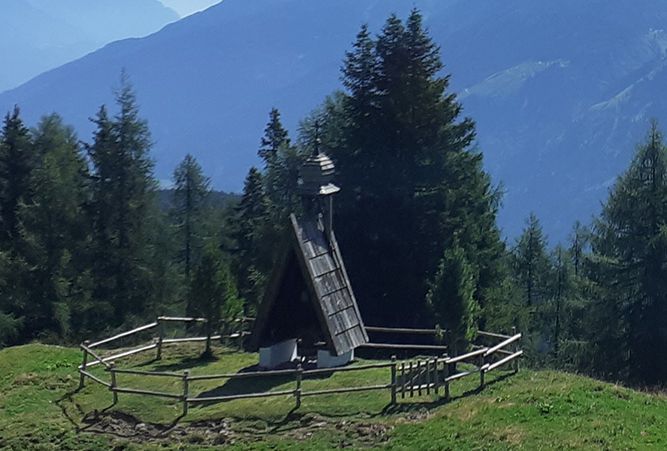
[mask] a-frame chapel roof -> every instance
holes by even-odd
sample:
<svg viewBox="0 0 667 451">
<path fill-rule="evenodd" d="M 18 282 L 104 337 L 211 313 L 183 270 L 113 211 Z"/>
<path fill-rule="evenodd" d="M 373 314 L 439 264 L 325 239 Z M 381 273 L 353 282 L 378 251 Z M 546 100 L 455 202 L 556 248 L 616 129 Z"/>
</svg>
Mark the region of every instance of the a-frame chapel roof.
<svg viewBox="0 0 667 451">
<path fill-rule="evenodd" d="M 292 214 L 290 218 L 289 245 L 273 272 L 263 300 L 259 307 L 250 344 L 255 350 L 261 346 L 264 339 L 276 330 L 280 330 L 281 322 L 287 327 L 295 328 L 294 324 L 289 325 L 291 314 L 298 316 L 302 313 L 296 310 L 311 310 L 310 322 L 317 321 L 321 335 L 332 353 L 339 356 L 368 342 L 368 338 L 341 254 L 332 231 L 325 231 L 321 219 L 312 216 L 299 218 Z M 279 304 L 294 303 L 293 298 L 298 295 L 294 286 L 306 287 L 301 296 L 305 298 L 300 304 L 286 305 L 281 309 Z"/>
</svg>

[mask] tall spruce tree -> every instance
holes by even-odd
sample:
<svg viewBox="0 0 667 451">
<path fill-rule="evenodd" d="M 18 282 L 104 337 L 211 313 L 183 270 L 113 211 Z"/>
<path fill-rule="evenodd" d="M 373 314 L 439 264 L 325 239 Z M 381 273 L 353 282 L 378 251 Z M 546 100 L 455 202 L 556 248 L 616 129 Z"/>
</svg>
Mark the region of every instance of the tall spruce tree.
<svg viewBox="0 0 667 451">
<path fill-rule="evenodd" d="M 472 145 L 475 136 L 473 120 L 460 117 L 461 107 L 453 93 L 447 92 L 449 76 L 439 76 L 442 65 L 437 47 L 424 30 L 420 13 L 414 9 L 405 23 L 393 14 L 375 40 L 371 38 L 366 25 L 362 28 L 343 66 L 343 83 L 347 90 L 344 95 L 342 113 L 346 117 L 335 120 L 345 128 L 339 144 L 331 149 L 338 169 L 337 181 L 342 189 L 336 209 L 336 230 L 362 310 L 367 321 L 388 324 L 403 324 L 434 321 L 427 314 L 425 299 L 445 251 L 454 247 L 454 236 L 458 237 L 476 284 L 474 294 L 476 302 L 484 303 L 490 287 L 495 283 L 493 275 L 503 248 L 495 223 L 497 197 L 481 167 L 481 156 Z"/>
<path fill-rule="evenodd" d="M 284 128 L 280 120 L 280 111 L 276 108 L 272 108 L 269 114 L 269 121 L 265 129 L 265 133 L 261 140 L 261 146 L 257 153 L 267 164 L 276 157 L 281 146 L 290 144 L 287 131 Z"/>
<path fill-rule="evenodd" d="M 91 184 L 92 190 L 90 209 L 93 225 L 93 240 L 94 254 L 92 272 L 95 286 L 94 293 L 98 315 L 114 327 L 120 325 L 128 314 L 140 314 L 150 298 L 149 278 L 145 267 L 147 222 L 150 202 L 155 189 L 155 182 L 152 176 L 153 163 L 148 154 L 151 145 L 150 134 L 146 121 L 139 117 L 135 94 L 123 73 L 120 87 L 116 94 L 116 101 L 119 111 L 113 119 L 109 118 L 105 107 L 101 107 L 94 122 L 97 127 L 92 144 L 86 146 L 92 166 Z M 105 310 L 111 319 L 99 314 Z"/>
<path fill-rule="evenodd" d="M 653 384 L 667 382 L 667 361 L 657 358 L 667 347 L 667 152 L 657 122 L 653 119 L 646 141 L 638 146 L 628 169 L 620 175 L 611 190 L 595 227 L 593 250 L 600 264 L 598 278 L 604 291 L 601 301 L 598 305 L 600 314 L 604 314 L 608 326 L 598 331 L 595 342 L 600 354 L 600 361 L 607 364 L 601 369 L 627 375 L 634 381 Z M 609 362 L 613 362 L 617 366 L 609 368 Z"/>
<path fill-rule="evenodd" d="M 6 339 L 10 338 L 19 342 L 29 339 L 32 333 L 33 322 L 30 298 L 31 276 L 31 267 L 28 259 L 26 242 L 22 233 L 20 210 L 22 206 L 31 202 L 33 194 L 31 179 L 39 160 L 27 128 L 22 121 L 19 108 L 15 106 L 12 112 L 6 114 L 0 134 L 0 250 L 3 254 L 2 281 L 0 281 L 0 334 Z M 10 345 L 15 341 L 7 341 Z"/>
<path fill-rule="evenodd" d="M 86 183 L 87 179 L 87 170 L 77 137 L 72 127 L 64 125 L 61 117 L 55 113 L 42 118 L 32 134 L 35 150 L 39 156 L 39 163 L 32 174 L 31 182 L 33 195 L 30 203 L 20 205 L 20 216 L 23 237 L 26 241 L 26 259 L 30 265 L 30 286 L 25 288 L 30 295 L 26 307 L 28 311 L 25 326 L 35 334 L 55 334 L 66 337 L 70 331 L 70 318 L 76 298 L 81 294 L 80 277 L 86 270 L 85 248 L 89 237 L 89 229 L 83 210 L 88 194 Z"/>
<path fill-rule="evenodd" d="M 276 224 L 284 222 L 287 216 L 298 205 L 297 183 L 301 166 L 305 160 L 305 154 L 299 151 L 298 147 L 292 145 L 288 136 L 288 132 L 284 128 L 280 120 L 280 112 L 274 108 L 269 115 L 269 121 L 265 129 L 265 133 L 261 140 L 261 146 L 257 153 L 263 158 L 265 164 L 262 176 L 264 191 L 271 204 L 271 213 Z"/>
<path fill-rule="evenodd" d="M 267 241 L 271 239 L 273 226 L 270 220 L 269 201 L 264 192 L 263 176 L 257 168 L 251 167 L 246 177 L 243 192 L 232 219 L 233 236 L 235 240 L 234 265 L 236 278 L 241 298 L 244 299 L 246 311 L 253 311 L 259 303 L 270 267 L 271 259 L 269 255 L 273 246 Z"/>
<path fill-rule="evenodd" d="M 19 241 L 20 226 L 18 216 L 18 204 L 30 202 L 32 193 L 31 179 L 32 173 L 38 163 L 38 157 L 32 144 L 28 128 L 23 124 L 18 106 L 15 106 L 12 112 L 6 114 L 0 134 L 0 236 L 0 244 L 4 249 L 15 251 Z"/>
</svg>

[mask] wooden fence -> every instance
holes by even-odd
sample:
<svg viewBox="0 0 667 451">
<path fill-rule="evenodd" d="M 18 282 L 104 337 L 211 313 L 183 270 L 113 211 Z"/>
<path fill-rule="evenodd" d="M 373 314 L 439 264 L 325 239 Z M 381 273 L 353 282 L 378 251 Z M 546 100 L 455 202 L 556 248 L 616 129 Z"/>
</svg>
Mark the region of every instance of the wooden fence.
<svg viewBox="0 0 667 451">
<path fill-rule="evenodd" d="M 390 362 L 333 368 L 304 370 L 300 364 L 294 369 L 210 375 L 190 375 L 188 369 L 180 373 L 136 370 L 116 368 L 113 361 L 141 352 L 157 349 L 157 359 L 160 355 L 163 344 L 219 339 L 221 336 L 164 339 L 164 327 L 154 343 L 104 357 L 98 354 L 94 349 L 99 346 L 130 335 L 159 326 L 170 321 L 193 322 L 202 319 L 159 317 L 157 322 L 93 343 L 85 342 L 79 346 L 83 351 L 83 359 L 79 369 L 81 389 L 86 377 L 106 387 L 112 392 L 113 404 L 117 403 L 119 393 L 161 397 L 177 400 L 182 403 L 182 415 L 187 415 L 189 405 L 234 400 L 291 395 L 295 400 L 295 408 L 299 408 L 303 397 L 374 390 L 390 390 L 390 404 L 396 404 L 398 396 L 402 399 L 409 397 L 436 394 L 442 389 L 445 399 L 450 398 L 450 382 L 477 373 L 479 374 L 479 387 L 484 388 L 486 373 L 513 361 L 515 371 L 519 370 L 518 359 L 523 353 L 518 346 L 521 334 L 505 335 L 479 331 L 478 336 L 501 341 L 491 346 L 478 346 L 471 352 L 455 357 L 438 357 L 398 362 L 394 355 Z M 221 396 L 191 396 L 190 383 L 195 381 L 249 378 L 262 378 L 288 375 L 294 378 L 294 389 Z M 341 372 L 359 371 L 389 367 L 390 376 L 387 384 L 307 391 L 301 390 L 304 378 Z M 118 386 L 118 374 L 125 374 L 149 377 L 177 378 L 182 380 L 182 392 L 177 394 Z M 109 383 L 87 371 L 90 367 L 101 363 L 110 376 Z M 455 365 L 460 362 L 473 363 L 473 368 L 458 372 L 454 371 Z M 241 327 L 236 334 L 229 334 L 228 338 L 243 338 L 244 332 Z M 242 324 L 250 318 L 238 320 Z"/>
</svg>

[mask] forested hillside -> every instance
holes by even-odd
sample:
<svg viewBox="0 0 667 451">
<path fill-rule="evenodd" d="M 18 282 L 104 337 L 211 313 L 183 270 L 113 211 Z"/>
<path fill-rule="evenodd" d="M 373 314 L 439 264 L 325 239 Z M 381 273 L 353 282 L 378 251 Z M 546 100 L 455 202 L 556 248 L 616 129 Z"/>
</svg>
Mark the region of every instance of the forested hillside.
<svg viewBox="0 0 667 451">
<path fill-rule="evenodd" d="M 279 109 L 266 110 L 269 118 L 256 150 L 262 166 L 248 170 L 242 194 L 236 203 L 216 202 L 211 198 L 211 180 L 195 157 L 188 154 L 173 170 L 173 193 L 159 201 L 151 151 L 153 139 L 126 73 L 121 74 L 113 105 L 99 107 L 93 115 L 93 134 L 80 137 L 56 114 L 45 115 L 36 127 L 27 129 L 18 106 L 6 114 L 0 136 L 0 336 L 7 346 L 36 339 L 63 344 L 142 322 L 158 314 L 203 315 L 213 322 L 255 312 L 260 302 L 291 212 L 302 211 L 298 188 L 299 168 L 317 145 L 337 163 L 336 181 L 342 189 L 334 204 L 334 229 L 366 324 L 440 328 L 452 354 L 466 350 L 476 329 L 506 331 L 515 326 L 524 333 L 527 356 L 534 365 L 552 365 L 642 384 L 664 384 L 667 379 L 667 361 L 656 357 L 667 345 L 666 259 L 667 151 L 658 124 L 652 121 L 628 168 L 617 177 L 598 217 L 591 222 L 573 222 L 568 240 L 549 244 L 537 216 L 528 214 L 523 232 L 510 242 L 502 241 L 496 220 L 503 195 L 483 167 L 483 156 L 475 144 L 476 122 L 466 114 L 442 69 L 441 51 L 425 29 L 421 13 L 415 8 L 404 18 L 392 14 L 377 30 L 363 24 L 341 63 L 343 88 L 322 99 L 321 106 L 304 118 L 296 136 L 283 126 Z"/>
</svg>

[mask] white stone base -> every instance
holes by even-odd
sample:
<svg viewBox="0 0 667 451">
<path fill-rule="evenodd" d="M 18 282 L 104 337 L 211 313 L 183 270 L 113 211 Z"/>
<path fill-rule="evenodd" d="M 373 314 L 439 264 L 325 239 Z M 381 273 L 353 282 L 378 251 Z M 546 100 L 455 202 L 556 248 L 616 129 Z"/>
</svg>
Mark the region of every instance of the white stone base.
<svg viewBox="0 0 667 451">
<path fill-rule="evenodd" d="M 297 347 L 297 339 L 291 339 L 275 344 L 269 347 L 260 348 L 259 357 L 259 366 L 264 368 L 271 369 L 275 368 L 279 365 L 286 362 L 290 362 L 298 358 Z"/>
<path fill-rule="evenodd" d="M 327 350 L 318 350 L 317 357 L 317 368 L 330 368 L 343 366 L 351 362 L 354 358 L 354 350 L 351 350 L 345 353 L 340 356 L 336 356 L 332 354 Z"/>
</svg>

